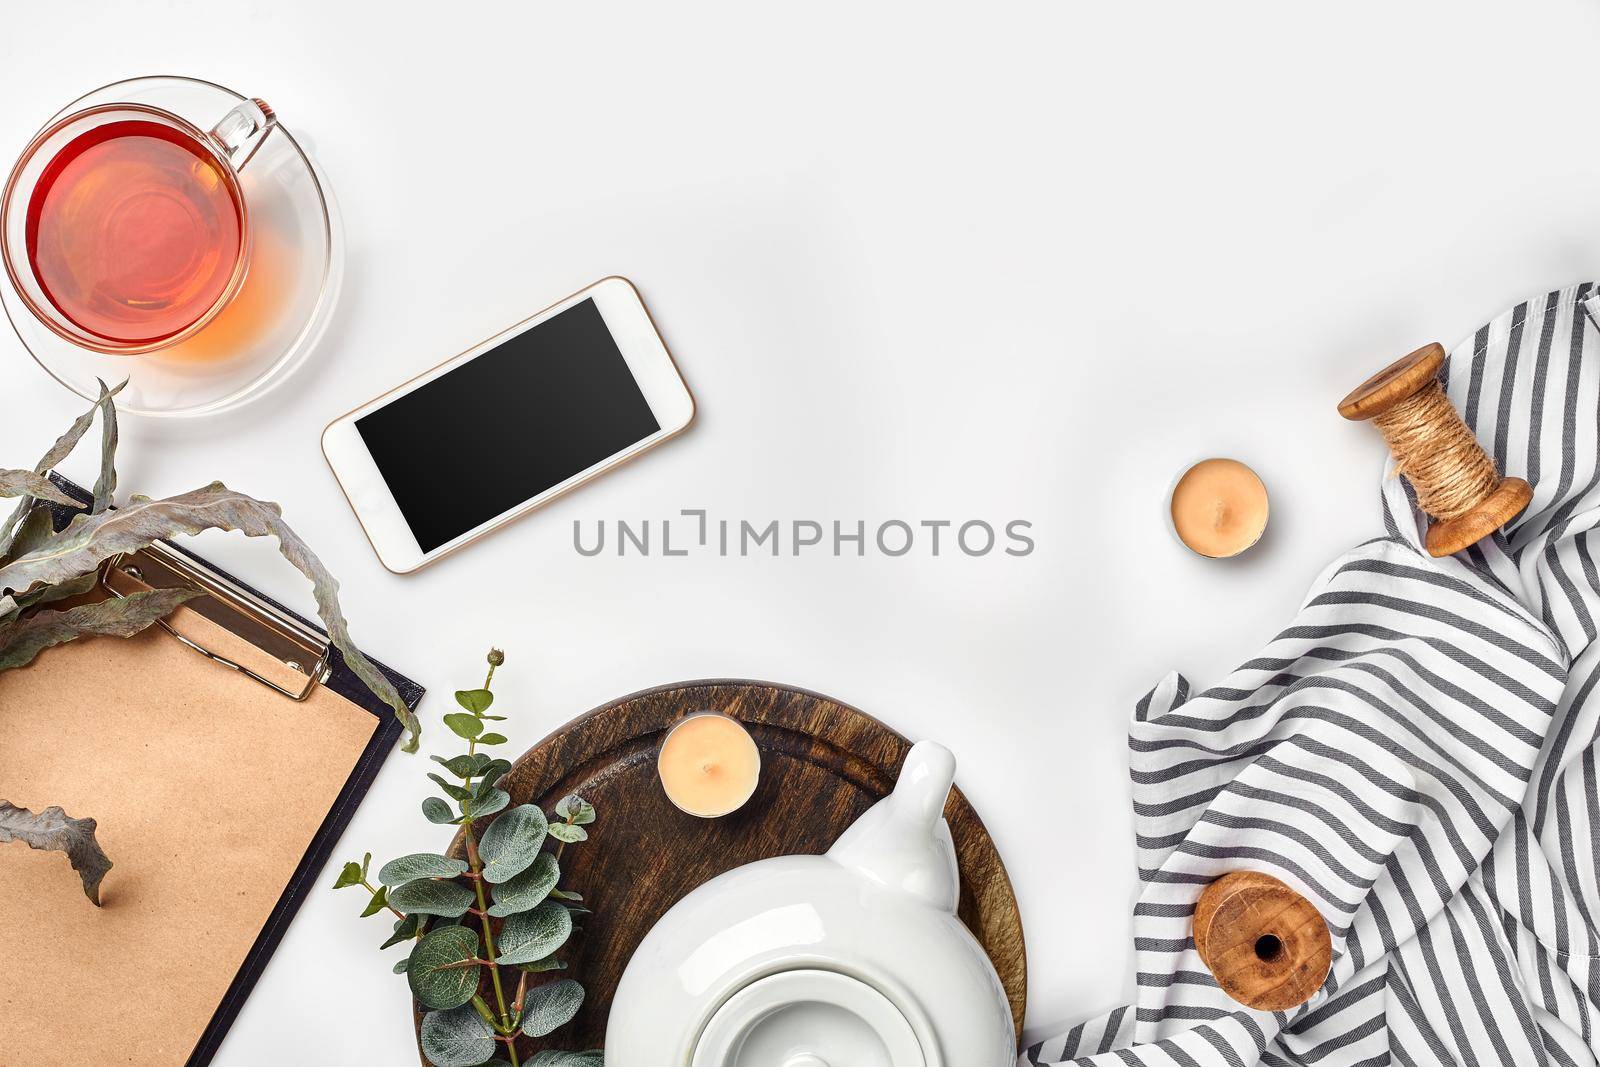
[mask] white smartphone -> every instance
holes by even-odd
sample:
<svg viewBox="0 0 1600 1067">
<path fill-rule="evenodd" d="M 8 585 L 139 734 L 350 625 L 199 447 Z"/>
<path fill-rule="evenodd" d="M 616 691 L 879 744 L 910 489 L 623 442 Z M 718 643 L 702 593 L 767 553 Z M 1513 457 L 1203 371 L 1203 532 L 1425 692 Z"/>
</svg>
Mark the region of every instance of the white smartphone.
<svg viewBox="0 0 1600 1067">
<path fill-rule="evenodd" d="M 330 423 L 322 435 L 323 453 L 383 566 L 395 573 L 411 573 L 682 432 L 694 418 L 694 401 L 636 289 L 628 280 L 612 276 L 568 297 Z"/>
</svg>

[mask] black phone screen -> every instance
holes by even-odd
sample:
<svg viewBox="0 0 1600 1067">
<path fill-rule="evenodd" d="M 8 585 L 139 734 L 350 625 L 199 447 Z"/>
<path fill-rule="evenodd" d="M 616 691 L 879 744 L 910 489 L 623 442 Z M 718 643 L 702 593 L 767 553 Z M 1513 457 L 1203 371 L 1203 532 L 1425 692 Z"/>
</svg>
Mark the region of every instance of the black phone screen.
<svg viewBox="0 0 1600 1067">
<path fill-rule="evenodd" d="M 657 432 L 660 428 L 597 306 L 588 298 L 355 421 L 357 429 L 423 552 L 435 549 Z"/>
</svg>

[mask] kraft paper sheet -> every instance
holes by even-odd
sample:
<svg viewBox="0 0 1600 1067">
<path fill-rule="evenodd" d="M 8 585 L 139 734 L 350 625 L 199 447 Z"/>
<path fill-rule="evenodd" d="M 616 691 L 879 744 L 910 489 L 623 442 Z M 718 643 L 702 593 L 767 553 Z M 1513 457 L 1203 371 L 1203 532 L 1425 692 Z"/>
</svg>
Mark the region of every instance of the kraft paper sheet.
<svg viewBox="0 0 1600 1067">
<path fill-rule="evenodd" d="M 0 844 L 0 1066 L 105 1065 L 183 1065 L 376 729 L 378 718 L 323 686 L 299 704 L 190 650 L 156 627 L 133 639 L 91 638 L 46 651 L 30 666 L 0 674 L 0 798 L 34 810 L 60 804 L 73 817 L 94 817 L 99 839 L 114 865 L 101 886 L 103 909 L 90 904 L 64 855 Z M 199 616 L 181 608 L 172 620 L 182 632 L 260 671 L 265 655 Z"/>
</svg>

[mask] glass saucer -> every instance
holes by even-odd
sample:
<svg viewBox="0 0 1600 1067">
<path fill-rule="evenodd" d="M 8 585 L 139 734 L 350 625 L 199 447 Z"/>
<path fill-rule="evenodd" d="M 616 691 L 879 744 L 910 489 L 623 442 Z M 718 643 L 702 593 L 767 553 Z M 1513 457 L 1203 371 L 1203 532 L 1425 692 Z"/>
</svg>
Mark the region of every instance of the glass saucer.
<svg viewBox="0 0 1600 1067">
<path fill-rule="evenodd" d="M 87 350 L 66 340 L 36 320 L 0 270 L 0 301 L 19 338 L 41 367 L 69 390 L 90 401 L 98 395 L 97 378 L 112 384 L 129 379 L 117 402 L 119 412 L 168 417 L 209 415 L 232 409 L 264 394 L 304 362 L 327 327 L 342 279 L 343 247 L 333 203 L 311 160 L 280 119 L 239 177 L 251 212 L 252 250 L 245 285 L 229 305 L 199 333 L 175 346 L 144 355 L 110 355 Z M 143 103 L 172 111 L 205 130 L 246 97 L 220 85 L 189 77 L 151 76 L 111 83 L 71 102 L 43 125 L 86 107 L 115 102 Z"/>
</svg>

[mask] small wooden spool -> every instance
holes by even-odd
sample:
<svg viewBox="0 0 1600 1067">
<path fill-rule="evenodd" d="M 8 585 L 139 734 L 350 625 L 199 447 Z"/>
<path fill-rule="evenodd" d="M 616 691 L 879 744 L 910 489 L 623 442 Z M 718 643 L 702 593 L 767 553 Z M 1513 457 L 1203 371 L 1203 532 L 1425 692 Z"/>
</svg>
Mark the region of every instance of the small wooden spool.
<svg viewBox="0 0 1600 1067">
<path fill-rule="evenodd" d="M 1439 373 L 1445 358 L 1445 350 L 1437 343 L 1432 343 L 1410 353 L 1370 378 L 1346 396 L 1339 406 L 1340 415 L 1354 421 L 1365 421 L 1381 416 L 1431 383 Z M 1435 557 L 1452 555 L 1488 536 L 1522 511 L 1532 499 L 1532 487 L 1523 478 L 1501 478 L 1495 489 L 1465 513 L 1431 523 L 1425 538 L 1426 549 Z"/>
<path fill-rule="evenodd" d="M 1201 894 L 1194 914 L 1193 934 L 1196 950 L 1225 993 L 1244 1006 L 1265 1011 L 1285 1011 L 1307 1002 L 1322 987 L 1332 964 L 1332 945 L 1327 925 L 1315 906 L 1274 877 L 1255 871 L 1234 871 L 1212 882 Z"/>
</svg>

